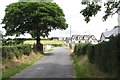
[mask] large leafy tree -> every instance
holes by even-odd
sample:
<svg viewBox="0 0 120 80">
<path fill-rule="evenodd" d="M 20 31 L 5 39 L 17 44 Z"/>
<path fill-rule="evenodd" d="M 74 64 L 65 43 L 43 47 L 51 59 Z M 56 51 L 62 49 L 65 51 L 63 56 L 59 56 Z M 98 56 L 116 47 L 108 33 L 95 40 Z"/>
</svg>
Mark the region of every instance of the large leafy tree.
<svg viewBox="0 0 120 80">
<path fill-rule="evenodd" d="M 82 9 L 80 13 L 85 17 L 85 21 L 88 23 L 90 21 L 90 17 L 95 16 L 100 10 L 101 12 L 101 3 L 96 0 L 94 0 L 90 2 L 82 2 L 83 5 L 87 5 L 86 6 L 83 10 Z M 105 11 L 105 15 L 103 15 L 103 19 L 104 21 L 110 16 L 114 15 L 114 14 L 119 12 L 120 8 L 120 1 L 113 1 L 109 0 L 111 1 L 104 2 L 104 6 L 106 10 Z"/>
<path fill-rule="evenodd" d="M 7 7 L 5 11 L 5 16 L 2 22 L 2 24 L 4 24 L 6 25 L 2 28 L 5 28 L 7 37 L 9 35 L 14 35 L 19 36 L 21 34 L 27 33 L 31 34 L 33 38 L 36 38 L 36 42 L 37 48 L 42 50 L 43 49 L 38 47 L 41 47 L 38 45 L 41 45 L 40 41 L 40 37 L 43 37 L 48 36 L 50 31 L 52 30 L 59 29 L 63 30 L 67 28 L 68 26 L 64 17 L 65 16 L 62 10 L 56 3 L 46 2 L 16 2 L 18 3 L 13 3 L 7 6 Z"/>
</svg>

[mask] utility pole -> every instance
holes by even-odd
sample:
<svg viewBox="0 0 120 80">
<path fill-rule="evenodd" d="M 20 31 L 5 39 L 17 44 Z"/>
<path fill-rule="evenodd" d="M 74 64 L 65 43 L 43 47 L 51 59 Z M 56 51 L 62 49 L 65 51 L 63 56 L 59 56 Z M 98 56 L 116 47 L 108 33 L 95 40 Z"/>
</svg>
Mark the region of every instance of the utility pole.
<svg viewBox="0 0 120 80">
<path fill-rule="evenodd" d="M 71 36 L 71 24 L 70 26 L 70 38 Z"/>
<path fill-rule="evenodd" d="M 71 24 L 70 26 L 70 43 L 72 43 L 72 37 L 71 32 L 72 34 L 71 29 Z"/>
</svg>

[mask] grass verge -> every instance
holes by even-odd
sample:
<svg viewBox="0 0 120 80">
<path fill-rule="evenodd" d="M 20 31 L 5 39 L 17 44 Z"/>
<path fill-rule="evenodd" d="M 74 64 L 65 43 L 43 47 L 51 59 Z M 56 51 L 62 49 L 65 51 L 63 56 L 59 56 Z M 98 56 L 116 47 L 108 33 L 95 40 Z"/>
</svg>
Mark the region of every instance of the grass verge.
<svg viewBox="0 0 120 80">
<path fill-rule="evenodd" d="M 79 55 L 81 56 L 72 55 L 73 62 L 74 66 L 74 71 L 76 79 L 77 78 L 111 78 L 109 77 L 111 76 L 106 73 L 99 70 L 96 65 L 92 64 L 91 65 L 88 61 L 87 55 Z"/>
<path fill-rule="evenodd" d="M 83 67 L 82 67 L 80 63 L 79 65 L 78 59 L 76 55 L 72 55 L 73 62 L 74 66 L 74 71 L 76 79 L 77 78 L 83 78 L 87 77 L 89 73 L 88 74 L 88 70 L 87 70 Z"/>
<path fill-rule="evenodd" d="M 25 62 L 18 65 L 14 65 L 15 63 L 9 60 L 10 62 L 9 63 L 13 64 L 10 68 L 4 69 L 2 72 L 2 80 L 7 80 L 11 77 L 17 73 L 18 73 L 22 70 L 30 66 L 34 63 L 44 57 L 42 56 L 44 55 L 38 55 L 34 56 L 30 56 L 32 57 L 24 61 Z"/>
</svg>

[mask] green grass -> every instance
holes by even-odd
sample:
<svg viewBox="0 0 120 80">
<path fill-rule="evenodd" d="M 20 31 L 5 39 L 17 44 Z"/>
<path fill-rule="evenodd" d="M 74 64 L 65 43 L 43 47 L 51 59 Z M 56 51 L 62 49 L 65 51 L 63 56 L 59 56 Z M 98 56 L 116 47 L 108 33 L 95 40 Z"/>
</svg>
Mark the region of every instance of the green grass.
<svg viewBox="0 0 120 80">
<path fill-rule="evenodd" d="M 76 78 L 84 78 L 89 76 L 88 70 L 84 67 L 82 67 L 81 63 L 80 65 L 77 59 L 77 56 L 75 55 L 72 56 L 74 67 L 74 71 Z"/>
<path fill-rule="evenodd" d="M 8 80 L 9 78 L 17 73 L 18 73 L 22 70 L 31 65 L 32 64 L 20 64 L 22 65 L 12 67 L 12 68 L 4 70 L 2 73 L 2 80 Z"/>
<path fill-rule="evenodd" d="M 7 80 L 11 77 L 17 73 L 18 73 L 22 70 L 30 66 L 34 63 L 39 60 L 44 56 L 42 55 L 38 56 L 37 58 L 35 57 L 31 58 L 30 61 L 27 61 L 21 64 L 16 66 L 12 66 L 11 68 L 6 69 L 2 71 L 2 80 Z M 11 63 L 12 63 L 12 62 L 11 61 Z"/>
<path fill-rule="evenodd" d="M 91 65 L 88 61 L 87 55 L 79 55 L 81 56 L 72 55 L 73 62 L 74 66 L 74 71 L 76 79 L 77 78 L 110 78 L 112 77 L 108 74 L 99 70 L 96 65 L 92 64 Z"/>
<path fill-rule="evenodd" d="M 57 40 L 41 40 L 41 42 L 43 45 L 52 44 L 64 44 L 64 42 Z M 28 40 L 24 41 L 24 44 L 33 44 L 37 41 L 33 40 Z"/>
</svg>

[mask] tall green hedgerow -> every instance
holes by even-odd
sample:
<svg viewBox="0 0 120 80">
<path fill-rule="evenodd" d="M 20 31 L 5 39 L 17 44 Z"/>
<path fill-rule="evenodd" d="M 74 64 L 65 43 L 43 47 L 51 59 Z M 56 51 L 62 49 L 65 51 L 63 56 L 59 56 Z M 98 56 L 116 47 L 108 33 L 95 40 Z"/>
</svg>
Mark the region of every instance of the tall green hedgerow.
<svg viewBox="0 0 120 80">
<path fill-rule="evenodd" d="M 23 45 L 19 45 L 13 46 L 4 46 L 0 47 L 2 48 L 2 57 L 5 58 L 10 58 L 10 59 L 14 56 L 18 57 L 17 58 L 22 55 L 24 54 L 25 55 L 29 55 L 32 50 L 31 45 L 27 44 Z"/>
<path fill-rule="evenodd" d="M 78 43 L 80 44 L 76 44 L 74 49 L 74 53 L 77 55 L 86 54 L 87 46 L 90 44 L 86 43 Z"/>
<path fill-rule="evenodd" d="M 120 63 L 119 65 L 120 61 L 120 35 L 113 37 L 110 38 L 110 41 L 106 42 L 102 42 L 96 45 L 95 44 L 93 48 L 93 46 L 89 46 L 87 49 L 87 53 L 88 57 L 90 63 L 92 63 L 96 64 L 99 68 L 100 70 L 110 73 L 112 73 L 114 77 L 120 77 Z"/>
<path fill-rule="evenodd" d="M 93 64 L 94 63 L 95 53 L 95 47 L 94 46 L 96 45 L 90 44 L 89 44 L 87 48 L 86 52 L 88 59 L 89 63 Z"/>
</svg>

